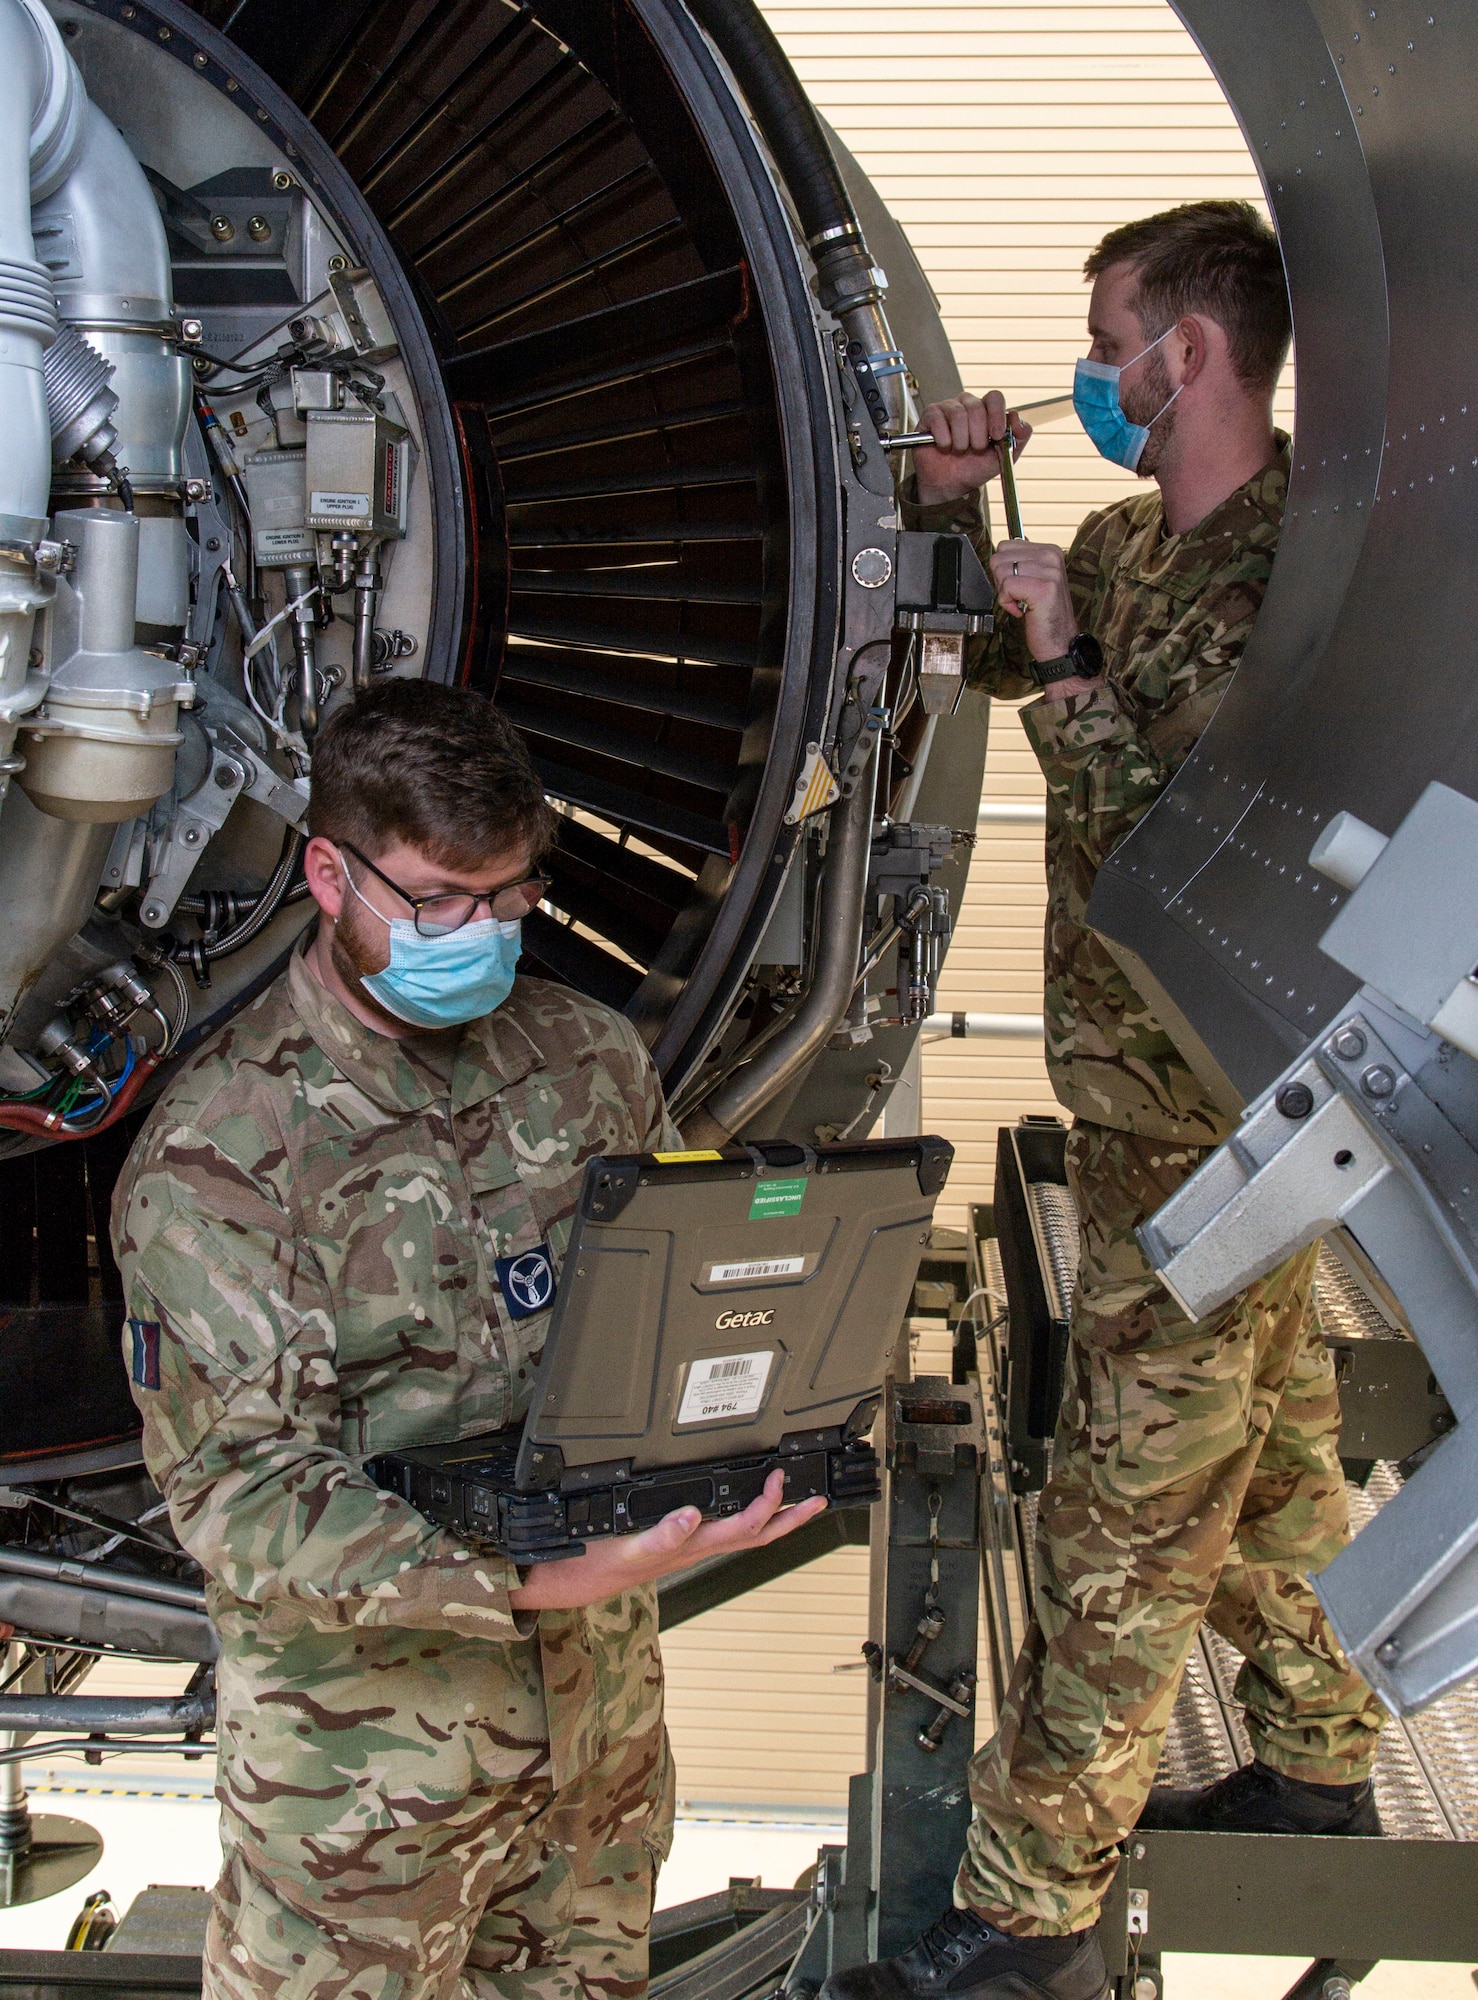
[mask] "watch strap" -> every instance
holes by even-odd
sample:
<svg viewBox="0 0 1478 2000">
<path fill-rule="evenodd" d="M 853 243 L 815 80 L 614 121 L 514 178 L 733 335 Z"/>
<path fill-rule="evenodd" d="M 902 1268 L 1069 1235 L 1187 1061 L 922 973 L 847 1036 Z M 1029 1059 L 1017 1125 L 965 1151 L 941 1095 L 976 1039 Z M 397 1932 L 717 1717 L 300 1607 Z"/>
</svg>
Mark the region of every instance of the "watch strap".
<svg viewBox="0 0 1478 2000">
<path fill-rule="evenodd" d="M 1077 661 L 1070 652 L 1047 660 L 1032 659 L 1030 663 L 1031 676 L 1038 686 L 1045 687 L 1057 681 L 1078 677 L 1080 671 Z"/>
<path fill-rule="evenodd" d="M 1104 664 L 1101 646 L 1090 634 L 1078 634 L 1064 654 L 1045 660 L 1033 659 L 1030 664 L 1031 674 L 1038 686 L 1046 687 L 1057 681 L 1075 678 L 1093 679 L 1102 673 Z"/>
</svg>

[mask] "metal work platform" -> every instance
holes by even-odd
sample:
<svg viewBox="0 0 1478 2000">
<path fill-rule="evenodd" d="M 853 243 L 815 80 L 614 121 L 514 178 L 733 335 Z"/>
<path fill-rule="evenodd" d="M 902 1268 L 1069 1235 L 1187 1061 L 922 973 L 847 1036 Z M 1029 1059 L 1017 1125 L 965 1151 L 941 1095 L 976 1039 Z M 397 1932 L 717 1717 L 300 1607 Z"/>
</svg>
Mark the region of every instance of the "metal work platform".
<svg viewBox="0 0 1478 2000">
<path fill-rule="evenodd" d="M 1404 1722 L 1390 1717 L 1383 1732 L 1375 1775 L 1377 1800 L 1387 1834 L 1396 1838 L 1478 1840 L 1478 1683 L 1470 1682 Z M 1172 1717 L 1158 1773 L 1159 1782 L 1187 1786 L 1209 1784 L 1252 1757 L 1233 1689 L 1241 1659 L 1227 1640 L 1203 1627 Z M 1070 1313 L 1078 1259 L 1077 1222 L 1068 1188 L 1055 1180 L 1027 1181 L 1027 1197 L 1046 1249 L 1054 1319 Z M 1326 1337 L 1332 1342 L 1402 1339 L 1327 1246 L 1320 1254 L 1315 1296 Z M 1358 1532 L 1399 1488 L 1402 1474 L 1393 1462 L 1377 1461 L 1363 1485 L 1350 1483 L 1351 1528 Z M 1035 1496 L 1023 1496 L 1022 1546 L 1028 1557 L 1035 1528 Z M 984 1248 L 988 1281 L 1004 1285 L 998 1242 L 992 1237 Z"/>
<path fill-rule="evenodd" d="M 1347 1993 L 1381 1959 L 1470 1960 L 1478 1950 L 1478 1685 L 1471 1682 L 1403 1720 L 1387 1718 L 1374 1774 L 1384 1840 L 1148 1833 L 1130 1840 L 1104 1919 L 1121 1959 L 1119 1992 L 1129 2000 L 1148 2000 L 1162 1992 L 1160 1958 L 1165 1951 L 1306 1955 L 1312 1962 L 1288 2000 Z M 1050 1466 L 1050 1438 L 1035 1433 L 1027 1395 L 1032 1382 L 1059 1382 L 1078 1256 L 1076 1219 L 1060 1163 L 1063 1129 L 1048 1120 L 1001 1135 L 1007 1185 L 998 1180 L 994 1210 L 976 1211 L 971 1276 L 991 1301 L 991 1332 L 977 1343 L 981 1381 L 994 1384 L 1000 1454 L 994 1461 L 986 1559 L 995 1579 L 988 1626 L 998 1686 L 1020 1643 L 1031 1601 L 1037 1494 Z M 1365 1526 L 1450 1429 L 1450 1416 L 1417 1349 L 1379 1297 L 1364 1289 L 1342 1255 L 1323 1247 L 1314 1286 L 1321 1324 L 1336 1361 L 1343 1408 L 1341 1441 L 1354 1532 Z M 1162 1751 L 1157 1781 L 1193 1787 L 1213 1782 L 1253 1756 L 1234 1691 L 1241 1658 L 1221 1636 L 1203 1627 L 1186 1670 Z M 1405 1453 L 1402 1460 L 1373 1454 L 1387 1448 Z"/>
</svg>

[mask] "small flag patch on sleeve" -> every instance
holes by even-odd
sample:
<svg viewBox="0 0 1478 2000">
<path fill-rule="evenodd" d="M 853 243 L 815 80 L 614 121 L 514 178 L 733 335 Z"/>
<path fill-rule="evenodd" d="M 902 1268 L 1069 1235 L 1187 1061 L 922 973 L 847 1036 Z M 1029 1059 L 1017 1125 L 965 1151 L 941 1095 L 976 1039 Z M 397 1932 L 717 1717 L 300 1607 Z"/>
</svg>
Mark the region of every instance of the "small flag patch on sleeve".
<svg viewBox="0 0 1478 2000">
<path fill-rule="evenodd" d="M 132 1340 L 132 1357 L 131 1378 L 134 1385 L 140 1388 L 157 1391 L 160 1387 L 160 1345 L 161 1329 L 159 1323 L 130 1318 L 128 1323 Z"/>
</svg>

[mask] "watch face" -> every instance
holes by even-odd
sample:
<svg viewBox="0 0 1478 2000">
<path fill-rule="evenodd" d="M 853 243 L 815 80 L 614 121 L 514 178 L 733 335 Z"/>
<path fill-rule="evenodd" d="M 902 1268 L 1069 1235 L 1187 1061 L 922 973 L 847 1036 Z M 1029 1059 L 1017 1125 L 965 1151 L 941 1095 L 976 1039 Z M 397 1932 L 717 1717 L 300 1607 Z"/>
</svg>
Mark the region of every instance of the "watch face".
<svg viewBox="0 0 1478 2000">
<path fill-rule="evenodd" d="M 1091 635 L 1080 635 L 1073 640 L 1068 653 L 1074 662 L 1077 673 L 1084 678 L 1094 678 L 1103 671 L 1103 653 L 1098 641 Z"/>
</svg>

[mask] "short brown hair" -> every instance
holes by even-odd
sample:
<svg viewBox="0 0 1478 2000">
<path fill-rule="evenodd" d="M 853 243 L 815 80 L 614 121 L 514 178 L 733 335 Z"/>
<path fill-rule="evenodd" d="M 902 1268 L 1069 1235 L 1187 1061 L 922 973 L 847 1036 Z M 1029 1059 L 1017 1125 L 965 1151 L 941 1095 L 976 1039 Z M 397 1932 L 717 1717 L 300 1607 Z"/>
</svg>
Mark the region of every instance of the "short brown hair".
<svg viewBox="0 0 1478 2000">
<path fill-rule="evenodd" d="M 331 713 L 314 747 L 308 820 L 310 832 L 376 856 L 398 838 L 447 867 L 469 866 L 523 844 L 537 860 L 552 844 L 556 822 L 524 744 L 494 704 L 482 695 L 425 681 L 391 677 Z"/>
<path fill-rule="evenodd" d="M 1276 236 L 1249 201 L 1229 199 L 1207 199 L 1164 211 L 1109 232 L 1086 260 L 1083 274 L 1091 280 L 1114 265 L 1132 264 L 1136 274 L 1135 309 L 1148 339 L 1166 330 L 1187 313 L 1204 313 L 1226 331 L 1231 362 L 1240 380 L 1250 388 L 1272 388 L 1286 358 L 1292 333 L 1286 280 Z"/>
</svg>

